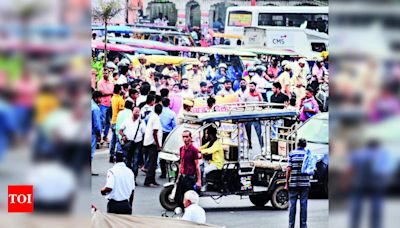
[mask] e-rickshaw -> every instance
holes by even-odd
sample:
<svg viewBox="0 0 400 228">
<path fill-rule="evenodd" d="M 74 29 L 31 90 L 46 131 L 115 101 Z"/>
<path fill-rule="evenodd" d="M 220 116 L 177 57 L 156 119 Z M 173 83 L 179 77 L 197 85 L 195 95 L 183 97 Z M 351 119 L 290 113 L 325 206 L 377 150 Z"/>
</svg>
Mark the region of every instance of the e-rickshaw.
<svg viewBox="0 0 400 228">
<path fill-rule="evenodd" d="M 179 74 L 179 79 L 185 74 L 186 70 L 186 66 L 192 64 L 200 64 L 199 60 L 194 58 L 190 58 L 178 56 L 153 55 L 149 55 L 147 56 L 146 57 L 146 64 L 144 65 L 148 66 L 151 64 L 155 64 L 158 72 L 162 72 L 162 71 L 166 65 L 171 64 L 174 66 Z M 138 57 L 136 56 L 132 56 L 131 60 L 134 66 L 138 66 L 139 62 Z"/>
<path fill-rule="evenodd" d="M 254 205 L 263 206 L 270 200 L 274 208 L 283 210 L 288 208 L 288 192 L 284 188 L 286 181 L 285 172 L 288 150 L 293 147 L 294 141 L 286 137 L 294 128 L 293 126 L 287 127 L 282 126 L 278 131 L 274 121 L 285 120 L 291 121 L 296 115 L 295 111 L 276 109 L 277 104 L 262 103 L 243 103 L 227 104 L 227 111 L 190 114 L 184 115 L 184 123 L 173 130 L 167 138 L 158 157 L 167 161 L 169 183 L 165 184 L 160 194 L 160 204 L 167 210 L 174 210 L 177 206 L 174 200 L 174 190 L 176 178 L 178 174 L 180 161 L 179 148 L 183 146 L 182 135 L 183 130 L 189 130 L 192 134 L 194 147 L 200 146 L 205 130 L 210 127 L 217 128 L 218 136 L 222 143 L 225 154 L 225 161 L 222 169 L 212 171 L 206 175 L 207 191 L 198 191 L 200 197 L 210 197 L 216 200 L 224 196 L 232 195 L 247 196 Z M 264 138 L 264 148 L 257 151 L 250 150 L 245 136 L 245 124 L 260 121 L 264 133 L 258 136 Z M 272 140 L 278 141 L 280 146 L 277 151 L 270 150 Z M 271 131 L 277 131 L 272 137 Z"/>
</svg>

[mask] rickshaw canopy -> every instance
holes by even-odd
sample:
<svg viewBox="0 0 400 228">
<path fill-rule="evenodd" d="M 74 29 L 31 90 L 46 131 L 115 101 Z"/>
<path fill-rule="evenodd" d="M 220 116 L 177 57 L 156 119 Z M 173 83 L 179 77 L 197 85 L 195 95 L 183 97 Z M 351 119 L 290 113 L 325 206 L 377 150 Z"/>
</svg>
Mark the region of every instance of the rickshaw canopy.
<svg viewBox="0 0 400 228">
<path fill-rule="evenodd" d="M 257 55 L 251 52 L 245 51 L 240 51 L 229 49 L 220 48 L 208 47 L 191 47 L 190 50 L 192 52 L 208 54 L 212 55 L 213 54 L 226 55 L 245 56 L 252 57 L 256 57 Z"/>
<path fill-rule="evenodd" d="M 163 43 L 158 41 L 146 40 L 139 39 L 125 38 L 109 38 L 108 40 L 111 42 L 119 43 L 124 44 L 131 46 L 142 48 L 155 49 L 165 51 L 176 51 L 189 52 L 190 48 L 189 47 L 177 46 L 167 43 Z"/>
<path fill-rule="evenodd" d="M 134 47 L 128 46 L 129 45 L 117 44 L 107 43 L 107 47 L 106 47 L 108 51 L 128 52 L 134 52 L 138 50 Z M 104 50 L 105 48 L 105 43 L 103 42 L 92 42 L 92 43 L 91 47 L 95 49 Z"/>
<path fill-rule="evenodd" d="M 170 56 L 152 55 L 148 55 L 150 56 L 146 56 L 146 60 L 147 60 L 145 65 L 155 64 L 157 65 L 172 64 L 175 66 L 179 66 L 185 64 L 198 64 L 200 63 L 198 59 L 194 58 L 190 58 L 177 56 Z M 134 66 L 139 64 L 138 58 L 136 56 L 133 61 Z"/>
<path fill-rule="evenodd" d="M 294 117 L 298 114 L 294 111 L 279 109 L 275 109 L 271 108 L 272 109 L 250 110 L 238 110 L 234 109 L 230 111 L 222 112 L 210 112 L 191 114 L 184 114 L 184 120 L 190 122 L 196 123 L 209 122 L 223 121 L 238 122 L 252 122 L 258 120 L 269 120 L 280 119 L 290 117 Z"/>
</svg>

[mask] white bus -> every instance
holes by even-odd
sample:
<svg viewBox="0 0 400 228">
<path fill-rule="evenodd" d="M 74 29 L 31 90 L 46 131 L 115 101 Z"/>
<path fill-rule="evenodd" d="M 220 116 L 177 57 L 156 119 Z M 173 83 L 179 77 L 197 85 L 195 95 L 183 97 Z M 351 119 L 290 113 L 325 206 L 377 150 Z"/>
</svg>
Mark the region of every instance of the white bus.
<svg viewBox="0 0 400 228">
<path fill-rule="evenodd" d="M 234 6 L 227 8 L 225 27 L 225 34 L 243 36 L 244 34 L 244 27 L 268 27 L 272 26 L 287 27 L 300 27 L 328 34 L 328 7 L 316 6 Z M 231 43 L 236 41 L 236 39 L 231 39 Z"/>
</svg>

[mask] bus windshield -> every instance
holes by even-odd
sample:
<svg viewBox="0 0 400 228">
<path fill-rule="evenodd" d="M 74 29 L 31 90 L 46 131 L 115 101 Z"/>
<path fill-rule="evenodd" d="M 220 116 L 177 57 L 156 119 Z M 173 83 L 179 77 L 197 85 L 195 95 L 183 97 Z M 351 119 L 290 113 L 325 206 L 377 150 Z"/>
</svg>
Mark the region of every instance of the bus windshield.
<svg viewBox="0 0 400 228">
<path fill-rule="evenodd" d="M 323 32 L 328 33 L 328 14 L 311 14 L 289 13 L 259 13 L 258 18 L 258 26 L 279 26 L 296 27 L 300 27 L 306 20 L 307 24 L 306 28 L 319 31 L 319 32 Z"/>
<path fill-rule="evenodd" d="M 252 24 L 252 12 L 246 11 L 231 11 L 229 14 L 228 22 L 228 26 L 244 27 L 253 25 Z"/>
</svg>

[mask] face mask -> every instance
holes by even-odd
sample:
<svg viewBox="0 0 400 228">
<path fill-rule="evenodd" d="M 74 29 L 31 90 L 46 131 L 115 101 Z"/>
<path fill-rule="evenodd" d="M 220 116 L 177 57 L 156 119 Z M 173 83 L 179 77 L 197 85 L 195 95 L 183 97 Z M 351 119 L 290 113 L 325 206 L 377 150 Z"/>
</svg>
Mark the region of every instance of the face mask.
<svg viewBox="0 0 400 228">
<path fill-rule="evenodd" d="M 246 89 L 246 85 L 242 85 L 240 86 L 242 90 L 245 90 Z"/>
</svg>

